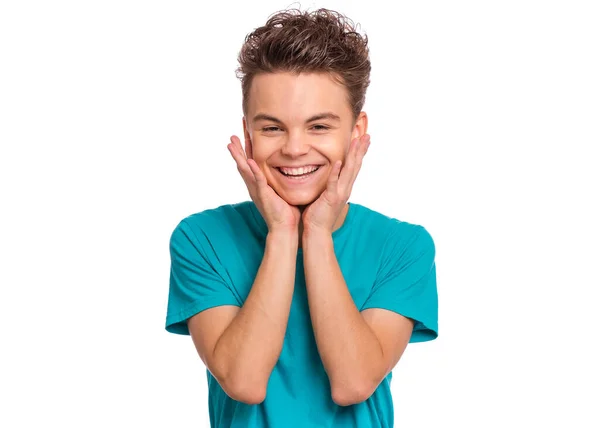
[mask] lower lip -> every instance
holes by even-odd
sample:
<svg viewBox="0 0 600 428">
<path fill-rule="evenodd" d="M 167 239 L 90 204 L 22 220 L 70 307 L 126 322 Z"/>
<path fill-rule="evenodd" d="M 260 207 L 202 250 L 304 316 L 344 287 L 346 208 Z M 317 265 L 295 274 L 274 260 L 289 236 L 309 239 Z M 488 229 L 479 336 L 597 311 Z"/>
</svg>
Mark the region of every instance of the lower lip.
<svg viewBox="0 0 600 428">
<path fill-rule="evenodd" d="M 285 179 L 286 184 L 292 185 L 296 185 L 305 184 L 309 182 L 315 178 L 319 173 L 323 167 L 321 166 L 316 170 L 311 173 L 299 177 L 297 176 L 287 176 L 282 173 L 278 168 L 275 168 L 281 177 Z"/>
</svg>

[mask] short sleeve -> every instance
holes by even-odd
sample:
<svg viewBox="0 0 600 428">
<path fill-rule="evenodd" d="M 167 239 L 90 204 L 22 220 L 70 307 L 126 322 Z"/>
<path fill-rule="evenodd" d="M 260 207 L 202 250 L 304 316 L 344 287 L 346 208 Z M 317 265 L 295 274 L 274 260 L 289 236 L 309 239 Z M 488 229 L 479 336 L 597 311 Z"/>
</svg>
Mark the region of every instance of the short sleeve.
<svg viewBox="0 0 600 428">
<path fill-rule="evenodd" d="M 435 255 L 435 247 L 433 239 L 424 227 L 416 225 L 411 226 L 416 230 L 410 233 L 408 240 L 402 237 L 399 228 L 390 237 L 386 244 L 381 266 L 378 272 L 371 292 L 361 310 L 372 308 L 380 308 L 392 311 L 411 319 L 416 322 L 409 342 L 422 342 L 435 339 L 438 335 L 438 300 L 436 278 Z"/>
<path fill-rule="evenodd" d="M 213 250 L 208 238 L 199 227 L 195 230 L 183 219 L 172 233 L 169 244 L 171 263 L 166 322 L 166 330 L 171 333 L 189 335 L 187 324 L 187 319 L 196 314 L 212 307 L 227 305 L 241 306 L 239 302 L 219 271 L 223 271 Z"/>
</svg>

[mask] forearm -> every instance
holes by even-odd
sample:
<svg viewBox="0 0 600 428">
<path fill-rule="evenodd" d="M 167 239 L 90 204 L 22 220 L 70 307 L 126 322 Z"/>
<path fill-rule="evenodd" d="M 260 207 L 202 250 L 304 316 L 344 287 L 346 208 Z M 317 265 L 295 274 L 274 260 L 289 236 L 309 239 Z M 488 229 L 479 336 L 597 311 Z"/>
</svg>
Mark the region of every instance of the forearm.
<svg viewBox="0 0 600 428">
<path fill-rule="evenodd" d="M 306 284 L 311 317 L 317 345 L 324 366 L 330 381 L 333 396 L 344 397 L 341 401 L 349 399 L 356 402 L 376 385 L 384 368 L 380 366 L 384 358 L 380 343 L 356 307 L 348 289 L 336 258 L 331 234 L 308 234 L 302 239 Z"/>
<path fill-rule="evenodd" d="M 237 390 L 248 388 L 265 389 L 270 375 L 280 355 L 286 330 L 294 287 L 298 239 L 297 233 L 292 234 L 282 233 L 271 233 L 267 236 L 264 256 L 251 290 L 243 306 L 221 336 L 215 347 L 214 358 L 223 369 L 225 380 Z"/>
</svg>

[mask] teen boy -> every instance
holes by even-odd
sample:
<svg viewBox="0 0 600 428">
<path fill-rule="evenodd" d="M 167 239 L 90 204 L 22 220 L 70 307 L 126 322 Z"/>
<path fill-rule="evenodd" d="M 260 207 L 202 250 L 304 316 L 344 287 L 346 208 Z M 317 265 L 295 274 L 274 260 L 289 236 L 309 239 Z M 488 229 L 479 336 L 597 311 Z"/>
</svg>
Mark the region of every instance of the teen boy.
<svg viewBox="0 0 600 428">
<path fill-rule="evenodd" d="M 370 142 L 367 115 L 362 109 L 371 69 L 366 38 L 356 32 L 351 21 L 339 13 L 322 9 L 311 13 L 288 9 L 275 15 L 247 37 L 239 55 L 238 75 L 242 80 L 244 147 L 235 135 L 228 147 L 252 200 L 211 209 L 188 216 L 177 225 L 170 239 L 171 271 L 166 327 L 168 332 L 190 335 L 207 370 L 211 427 L 392 427 L 394 416 L 390 389 L 391 373 L 409 342 L 427 341 L 437 337 L 437 298 L 434 242 L 424 227 L 391 218 L 348 200 Z"/>
</svg>

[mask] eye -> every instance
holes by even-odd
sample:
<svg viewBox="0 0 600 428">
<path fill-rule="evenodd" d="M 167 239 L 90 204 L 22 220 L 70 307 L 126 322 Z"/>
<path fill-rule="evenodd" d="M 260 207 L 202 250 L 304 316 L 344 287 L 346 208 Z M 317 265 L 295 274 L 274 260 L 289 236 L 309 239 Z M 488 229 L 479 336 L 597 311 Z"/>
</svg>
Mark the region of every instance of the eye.
<svg viewBox="0 0 600 428">
<path fill-rule="evenodd" d="M 271 127 L 266 127 L 262 128 L 263 132 L 274 132 L 280 129 L 279 127 L 273 126 L 269 126 Z"/>
<path fill-rule="evenodd" d="M 327 130 L 330 128 L 324 125 L 314 125 L 313 127 L 314 129 L 320 131 Z"/>
</svg>

